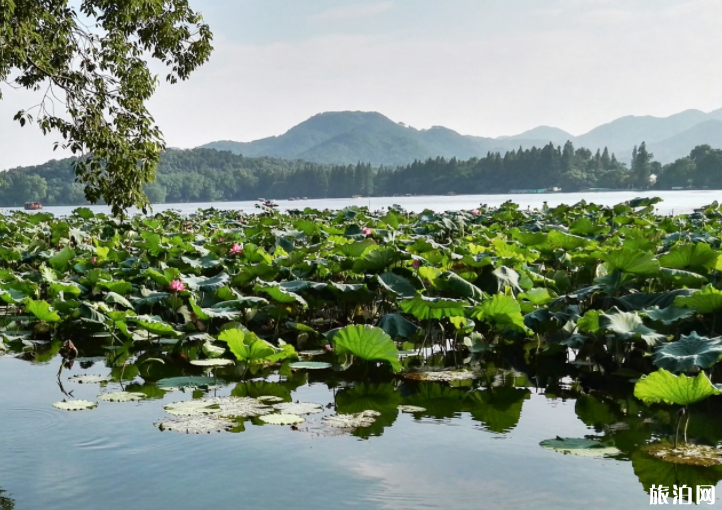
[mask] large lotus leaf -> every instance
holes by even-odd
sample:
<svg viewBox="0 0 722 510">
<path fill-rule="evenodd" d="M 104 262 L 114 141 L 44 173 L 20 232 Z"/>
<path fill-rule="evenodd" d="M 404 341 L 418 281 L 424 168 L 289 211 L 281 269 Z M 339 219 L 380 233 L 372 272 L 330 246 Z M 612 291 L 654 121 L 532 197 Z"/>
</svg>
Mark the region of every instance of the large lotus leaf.
<svg viewBox="0 0 722 510">
<path fill-rule="evenodd" d="M 369 303 L 375 298 L 375 294 L 368 289 L 365 284 L 344 284 L 332 282 L 328 284 L 328 288 L 339 301 L 357 304 L 362 303 Z"/>
<path fill-rule="evenodd" d="M 187 377 L 175 377 L 158 380 L 156 384 L 157 388 L 165 390 L 186 389 L 195 389 L 197 388 L 206 389 L 216 385 L 223 384 L 224 380 L 209 377 L 195 376 L 189 376 Z"/>
<path fill-rule="evenodd" d="M 600 233 L 609 231 L 609 227 L 606 225 L 602 225 L 593 223 L 590 219 L 586 217 L 582 217 L 577 220 L 570 225 L 570 233 L 585 236 L 590 235 L 596 235 Z"/>
<path fill-rule="evenodd" d="M 126 295 L 132 292 L 133 288 L 132 284 L 121 280 L 122 281 L 99 281 L 97 285 L 99 288 L 107 290 L 110 292 L 114 292 L 121 295 Z"/>
<path fill-rule="evenodd" d="M 126 320 L 129 322 L 134 322 L 138 327 L 156 335 L 163 336 L 179 336 L 179 333 L 175 330 L 173 326 L 165 322 L 158 316 L 150 316 L 147 315 L 143 316 L 128 317 Z"/>
<path fill-rule="evenodd" d="M 415 335 L 420 329 L 419 327 L 398 314 L 387 314 L 379 320 L 377 326 L 382 329 L 392 338 L 409 338 Z"/>
<path fill-rule="evenodd" d="M 273 285 L 263 286 L 259 284 L 254 287 L 254 291 L 268 294 L 271 298 L 277 302 L 286 304 L 297 303 L 306 308 L 308 305 L 304 298 L 293 292 L 287 291 L 278 285 Z"/>
<path fill-rule="evenodd" d="M 293 280 L 289 281 L 283 282 L 278 285 L 281 289 L 288 292 L 297 293 L 307 290 L 322 291 L 327 288 L 329 284 L 302 280 Z"/>
<path fill-rule="evenodd" d="M 214 291 L 226 285 L 230 279 L 229 275 L 224 272 L 222 272 L 217 275 L 210 278 L 208 278 L 201 276 L 181 276 L 180 278 L 191 290 L 208 291 Z"/>
<path fill-rule="evenodd" d="M 717 362 L 722 354 L 722 338 L 711 339 L 698 336 L 695 331 L 689 335 L 682 336 L 680 340 L 666 344 L 657 348 L 652 358 L 654 364 L 659 367 L 675 373 L 682 372 L 692 372 L 696 367 L 703 368 L 709 368 Z"/>
<path fill-rule="evenodd" d="M 399 305 L 404 312 L 413 315 L 419 320 L 438 319 L 448 317 L 464 315 L 464 301 L 458 300 L 426 297 L 418 293 L 413 299 L 401 301 Z"/>
<path fill-rule="evenodd" d="M 372 247 L 377 244 L 371 239 L 364 239 L 364 240 L 338 245 L 332 250 L 335 252 L 350 258 L 358 258 L 365 254 Z"/>
<path fill-rule="evenodd" d="M 526 327 L 521 312 L 521 307 L 514 297 L 501 294 L 496 294 L 490 299 L 486 300 L 471 310 L 471 316 L 476 319 L 486 322 L 496 327 L 501 330 L 506 329 L 516 329 L 522 331 L 526 331 Z"/>
<path fill-rule="evenodd" d="M 610 251 L 605 253 L 596 253 L 597 257 L 606 262 L 611 269 L 639 276 L 651 276 L 655 275 L 659 272 L 660 264 L 654 257 L 652 253 L 646 251 L 623 248 L 624 249 Z"/>
<path fill-rule="evenodd" d="M 652 320 L 661 322 L 666 325 L 670 325 L 682 319 L 685 319 L 693 316 L 695 312 L 694 309 L 688 308 L 683 308 L 672 305 L 665 308 L 654 308 L 640 311 Z"/>
<path fill-rule="evenodd" d="M 578 319 L 577 324 L 579 331 L 584 332 L 597 333 L 600 328 L 600 318 L 601 312 L 597 310 L 589 310 L 585 312 L 584 316 Z"/>
<path fill-rule="evenodd" d="M 659 261 L 662 267 L 685 270 L 709 270 L 714 268 L 720 253 L 714 251 L 707 243 L 695 243 L 697 244 L 676 245 L 669 252 L 659 257 Z"/>
<path fill-rule="evenodd" d="M 52 256 L 47 261 L 54 269 L 62 273 L 68 271 L 70 266 L 70 262 L 75 256 L 75 252 L 71 249 L 69 247 L 65 247 L 59 252 Z"/>
<path fill-rule="evenodd" d="M 524 291 L 520 285 L 520 274 L 515 270 L 505 266 L 501 266 L 492 270 L 490 266 L 486 268 L 477 282 L 480 288 L 484 291 L 490 294 L 494 294 L 500 292 L 504 292 L 507 287 L 511 288 L 515 293 Z"/>
<path fill-rule="evenodd" d="M 134 309 L 133 304 L 120 294 L 114 292 L 110 292 L 105 296 L 104 300 L 106 303 L 110 303 L 119 304 L 127 308 Z"/>
<path fill-rule="evenodd" d="M 378 272 L 389 266 L 400 259 L 402 255 L 395 247 L 387 246 L 369 252 L 360 259 L 355 262 L 353 268 L 354 272 L 364 272 L 368 271 L 373 272 Z"/>
<path fill-rule="evenodd" d="M 239 361 L 256 362 L 265 362 L 268 357 L 272 356 L 276 353 L 276 349 L 270 344 L 260 339 L 250 331 L 233 328 L 222 331 L 219 335 L 218 340 L 227 343 L 231 351 Z"/>
<path fill-rule="evenodd" d="M 38 320 L 46 322 L 59 322 L 61 319 L 59 315 L 55 312 L 47 302 L 43 301 L 36 301 L 28 299 L 26 305 L 27 312 L 32 313 Z"/>
<path fill-rule="evenodd" d="M 547 239 L 548 244 L 555 248 L 560 248 L 566 251 L 568 251 L 585 246 L 590 243 L 587 239 L 573 235 L 568 234 L 555 230 L 549 232 Z"/>
<path fill-rule="evenodd" d="M 608 330 L 627 340 L 640 339 L 644 340 L 649 345 L 655 345 L 661 342 L 665 337 L 653 330 L 645 326 L 637 313 L 627 312 L 622 312 L 615 308 L 613 313 L 600 315 L 600 328 Z"/>
<path fill-rule="evenodd" d="M 403 298 L 412 298 L 416 295 L 416 290 L 412 284 L 405 278 L 394 273 L 388 272 L 377 276 L 378 281 L 381 286 L 388 291 L 393 293 Z"/>
<path fill-rule="evenodd" d="M 503 386 L 482 391 L 472 391 L 466 398 L 464 404 L 464 410 L 469 411 L 474 419 L 483 422 L 487 429 L 496 433 L 506 433 L 514 429 L 519 422 L 524 401 L 530 399 L 530 393 L 528 389 Z"/>
<path fill-rule="evenodd" d="M 523 299 L 527 299 L 532 305 L 536 306 L 540 306 L 545 304 L 552 300 L 552 296 L 550 294 L 548 289 L 544 288 L 534 288 L 522 294 L 521 293 L 519 297 Z"/>
<path fill-rule="evenodd" d="M 519 241 L 522 245 L 527 246 L 536 246 L 545 244 L 547 240 L 547 234 L 540 232 L 533 232 L 526 230 L 515 230 L 512 235 L 513 238 Z"/>
<path fill-rule="evenodd" d="M 340 329 L 333 338 L 336 348 L 337 354 L 351 354 L 367 361 L 387 361 L 395 372 L 399 372 L 401 368 L 398 351 L 390 336 L 385 333 L 381 328 L 365 325 L 352 325 Z"/>
<path fill-rule="evenodd" d="M 685 286 L 686 287 L 698 287 L 708 283 L 708 279 L 704 276 L 700 275 L 696 273 L 679 269 L 661 268 L 660 273 L 661 278 L 665 281 L 679 287 Z"/>
<path fill-rule="evenodd" d="M 229 308 L 236 309 L 253 308 L 264 305 L 269 304 L 267 300 L 263 298 L 254 296 L 242 296 L 237 299 L 227 301 L 223 301 L 215 304 L 212 308 Z"/>
<path fill-rule="evenodd" d="M 713 386 L 706 374 L 702 371 L 695 377 L 688 377 L 683 374 L 677 376 L 664 369 L 659 370 L 641 378 L 634 386 L 634 396 L 646 403 L 659 403 L 676 404 L 684 406 L 703 400 L 710 396 L 720 394 L 720 390 Z"/>
<path fill-rule="evenodd" d="M 694 308 L 701 313 L 710 313 L 722 309 L 722 291 L 717 290 L 710 284 L 702 289 L 689 296 L 677 296 L 674 301 L 675 306 Z"/>
<path fill-rule="evenodd" d="M 482 292 L 479 288 L 453 272 L 447 271 L 438 276 L 434 283 L 436 287 L 446 291 L 458 297 L 481 301 L 484 296 Z"/>
</svg>

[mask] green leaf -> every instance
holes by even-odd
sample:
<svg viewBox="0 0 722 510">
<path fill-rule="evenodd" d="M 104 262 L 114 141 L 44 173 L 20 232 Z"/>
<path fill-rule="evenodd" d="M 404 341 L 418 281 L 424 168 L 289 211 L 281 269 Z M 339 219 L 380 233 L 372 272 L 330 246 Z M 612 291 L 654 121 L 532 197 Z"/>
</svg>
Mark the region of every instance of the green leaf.
<svg viewBox="0 0 722 510">
<path fill-rule="evenodd" d="M 434 283 L 435 287 L 441 289 L 458 297 L 470 299 L 477 301 L 481 301 L 484 297 L 482 291 L 476 286 L 470 283 L 453 272 L 447 271 L 438 276 Z"/>
<path fill-rule="evenodd" d="M 180 275 L 180 280 L 187 284 L 190 289 L 202 291 L 213 291 L 219 289 L 227 284 L 230 280 L 229 275 L 224 272 L 222 272 L 217 275 L 210 278 L 194 276 L 188 276 Z"/>
<path fill-rule="evenodd" d="M 388 272 L 377 276 L 377 280 L 382 287 L 388 291 L 393 293 L 403 298 L 412 298 L 416 295 L 416 290 L 412 284 L 405 278 L 394 273 Z"/>
<path fill-rule="evenodd" d="M 684 374 L 677 376 L 664 369 L 659 370 L 641 378 L 634 386 L 634 396 L 646 403 L 660 403 L 675 404 L 685 406 L 703 400 L 708 397 L 722 393 L 714 387 L 705 373 L 701 372 L 695 377 L 688 377 Z"/>
<path fill-rule="evenodd" d="M 608 330 L 613 332 L 623 339 L 627 340 L 642 339 L 649 345 L 655 345 L 661 342 L 665 336 L 643 325 L 642 319 L 636 313 L 622 312 L 615 308 L 613 314 L 602 314 L 600 317 L 600 328 Z"/>
<path fill-rule="evenodd" d="M 229 348 L 239 361 L 244 361 L 252 363 L 261 363 L 266 362 L 268 357 L 273 356 L 276 352 L 275 348 L 267 342 L 260 339 L 252 332 L 235 328 L 232 328 L 221 331 L 217 340 L 227 343 Z"/>
<path fill-rule="evenodd" d="M 578 319 L 577 324 L 579 331 L 584 332 L 594 333 L 598 333 L 600 328 L 600 318 L 601 312 L 597 310 L 589 310 L 585 312 L 584 316 Z"/>
<path fill-rule="evenodd" d="M 62 273 L 68 271 L 70 266 L 70 262 L 75 256 L 75 252 L 68 247 L 65 248 L 53 256 L 46 261 L 56 270 Z"/>
<path fill-rule="evenodd" d="M 26 305 L 27 312 L 31 313 L 39 320 L 45 322 L 59 322 L 61 319 L 59 315 L 55 312 L 47 302 L 43 301 L 36 301 L 28 299 Z"/>
<path fill-rule="evenodd" d="M 365 256 L 354 263 L 353 270 L 360 273 L 368 271 L 373 272 L 379 272 L 392 264 L 401 258 L 401 254 L 393 247 L 387 246 L 369 252 Z"/>
<path fill-rule="evenodd" d="M 401 301 L 399 305 L 404 312 L 413 315 L 419 320 L 440 319 L 448 317 L 464 315 L 464 302 L 459 300 L 426 297 L 418 293 L 413 299 Z"/>
<path fill-rule="evenodd" d="M 303 308 L 307 308 L 308 305 L 304 298 L 293 292 L 287 291 L 285 290 L 277 284 L 272 284 L 265 286 L 259 284 L 254 287 L 254 291 L 266 293 L 276 302 L 288 304 L 293 302 L 300 304 Z"/>
<path fill-rule="evenodd" d="M 660 268 L 660 277 L 666 282 L 670 283 L 678 287 L 697 287 L 708 283 L 708 279 L 704 276 L 688 271 L 678 269 Z"/>
<path fill-rule="evenodd" d="M 410 338 L 416 334 L 420 329 L 419 327 L 398 314 L 387 314 L 380 319 L 377 325 L 380 328 L 392 338 Z"/>
<path fill-rule="evenodd" d="M 496 327 L 501 330 L 506 329 L 515 329 L 523 332 L 527 331 L 521 312 L 520 304 L 511 296 L 503 294 L 496 294 L 490 299 L 486 300 L 471 310 L 471 317 L 488 323 Z"/>
<path fill-rule="evenodd" d="M 163 336 L 172 336 L 176 337 L 180 335 L 171 325 L 165 322 L 158 316 L 151 316 L 146 315 L 142 316 L 127 317 L 126 321 L 135 323 L 140 328 L 156 335 Z"/>
<path fill-rule="evenodd" d="M 677 296 L 674 301 L 675 306 L 694 308 L 700 313 L 706 314 L 722 309 L 722 292 L 714 288 L 711 283 L 689 296 Z"/>
<path fill-rule="evenodd" d="M 134 308 L 132 304 L 124 297 L 114 292 L 110 292 L 105 296 L 104 301 L 107 303 L 112 303 L 119 304 L 127 308 L 132 309 Z"/>
<path fill-rule="evenodd" d="M 643 310 L 640 312 L 653 320 L 661 322 L 666 325 L 670 325 L 682 319 L 685 319 L 693 316 L 695 312 L 694 309 L 686 308 L 682 308 L 673 305 L 665 308 L 655 308 Z"/>
<path fill-rule="evenodd" d="M 587 239 L 573 235 L 567 234 L 557 230 L 553 230 L 548 233 L 547 241 L 549 245 L 556 248 L 560 248 L 566 251 L 570 251 L 587 245 L 589 242 Z"/>
<path fill-rule="evenodd" d="M 399 372 L 401 368 L 398 351 L 392 339 L 381 328 L 365 325 L 352 325 L 340 329 L 333 338 L 335 345 L 337 354 L 351 354 L 367 361 L 387 361 L 395 372 Z"/>
<path fill-rule="evenodd" d="M 718 338 L 711 339 L 699 336 L 693 331 L 690 335 L 682 336 L 680 340 L 658 347 L 652 357 L 653 363 L 659 367 L 675 373 L 680 372 L 691 372 L 698 367 L 704 369 L 716 364 L 722 354 L 722 339 Z"/>
<path fill-rule="evenodd" d="M 606 262 L 610 269 L 616 270 L 638 276 L 654 276 L 659 272 L 660 264 L 654 257 L 652 253 L 646 251 L 623 248 L 623 249 L 611 251 L 604 253 L 597 252 L 595 256 Z"/>
<path fill-rule="evenodd" d="M 552 300 L 552 296 L 550 294 L 548 289 L 544 288 L 534 288 L 524 293 L 520 294 L 519 297 L 523 299 L 526 299 L 530 302 L 535 306 L 540 306 L 545 304 Z"/>
<path fill-rule="evenodd" d="M 713 269 L 716 265 L 719 253 L 713 250 L 708 244 L 702 243 L 679 245 L 675 246 L 666 254 L 659 257 L 659 261 L 662 267 L 684 270 L 700 271 Z"/>
</svg>

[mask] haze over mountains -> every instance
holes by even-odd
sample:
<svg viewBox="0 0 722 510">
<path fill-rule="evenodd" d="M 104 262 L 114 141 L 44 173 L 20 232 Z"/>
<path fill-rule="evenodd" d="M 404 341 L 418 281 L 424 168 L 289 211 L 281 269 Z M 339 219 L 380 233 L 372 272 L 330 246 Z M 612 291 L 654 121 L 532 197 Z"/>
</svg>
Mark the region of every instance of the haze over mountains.
<svg viewBox="0 0 722 510">
<path fill-rule="evenodd" d="M 354 164 L 360 161 L 380 165 L 393 166 L 438 157 L 465 159 L 484 156 L 490 151 L 503 153 L 512 149 L 537 147 L 552 143 L 562 145 L 570 140 L 576 148 L 584 147 L 594 151 L 607 147 L 621 161 L 629 161 L 634 146 L 644 141 L 657 160 L 664 164 L 685 156 L 697 145 L 708 144 L 714 147 L 722 147 L 722 108 L 708 113 L 697 110 L 689 110 L 666 117 L 640 116 L 626 116 L 595 128 L 581 136 L 574 136 L 556 127 L 540 126 L 516 135 L 488 138 L 460 134 L 448 128 L 436 126 L 426 130 L 420 130 L 395 122 L 376 112 L 326 112 L 314 116 L 279 136 L 270 137 L 251 142 L 219 141 L 209 143 L 200 147 L 229 151 L 249 157 L 267 156 L 323 163 Z"/>
</svg>

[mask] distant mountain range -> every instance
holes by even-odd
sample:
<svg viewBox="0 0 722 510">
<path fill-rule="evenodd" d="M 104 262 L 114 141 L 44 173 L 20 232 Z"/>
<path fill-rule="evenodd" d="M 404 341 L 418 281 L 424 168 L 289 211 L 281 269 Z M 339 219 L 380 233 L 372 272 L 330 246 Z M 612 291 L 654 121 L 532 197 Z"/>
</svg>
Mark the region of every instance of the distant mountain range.
<svg viewBox="0 0 722 510">
<path fill-rule="evenodd" d="M 393 166 L 438 157 L 466 159 L 485 156 L 489 151 L 502 153 L 520 147 L 544 146 L 550 142 L 560 146 L 570 140 L 576 147 L 584 147 L 594 151 L 607 147 L 621 161 L 629 161 L 634 146 L 644 141 L 659 162 L 666 163 L 687 155 L 697 145 L 706 144 L 722 148 L 722 109 L 708 113 L 697 110 L 689 110 L 666 117 L 640 116 L 626 116 L 595 128 L 583 135 L 574 136 L 558 128 L 547 126 L 540 126 L 516 135 L 491 138 L 462 135 L 448 128 L 436 126 L 425 130 L 419 130 L 393 121 L 378 112 L 327 112 L 316 115 L 294 127 L 282 135 L 250 142 L 218 141 L 206 144 L 200 147 L 229 151 L 249 157 L 266 156 L 289 159 L 300 159 L 320 163 L 353 164 L 367 161 L 375 165 Z"/>
</svg>

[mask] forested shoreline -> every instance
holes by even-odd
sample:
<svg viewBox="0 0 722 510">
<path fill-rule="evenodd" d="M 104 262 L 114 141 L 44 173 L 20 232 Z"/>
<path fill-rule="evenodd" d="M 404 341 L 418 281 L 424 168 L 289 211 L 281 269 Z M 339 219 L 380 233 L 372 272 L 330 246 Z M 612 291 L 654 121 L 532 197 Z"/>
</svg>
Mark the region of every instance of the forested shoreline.
<svg viewBox="0 0 722 510">
<path fill-rule="evenodd" d="M 706 145 L 696 147 L 689 156 L 663 166 L 654 160 L 644 143 L 634 150 L 629 167 L 606 149 L 593 152 L 585 148 L 575 148 L 570 141 L 562 147 L 551 144 L 538 148 L 512 150 L 504 154 L 490 153 L 483 157 L 466 160 L 434 158 L 395 168 L 373 167 L 367 163 L 352 165 L 332 165 L 265 157 L 250 158 L 210 149 L 168 150 L 163 156 L 155 182 L 144 188 L 152 203 L 207 202 L 253 200 L 257 198 L 282 199 L 292 197 L 337 198 L 354 196 L 388 196 L 408 194 L 481 194 L 506 193 L 513 189 L 561 188 L 565 193 L 593 188 L 614 189 L 669 189 L 693 187 L 722 188 L 722 151 Z M 71 159 L 49 161 L 42 165 L 12 169 L 2 173 L 0 187 L 0 206 L 18 206 L 28 201 L 39 201 L 47 205 L 80 205 L 86 203 L 82 185 L 76 182 Z"/>
</svg>

